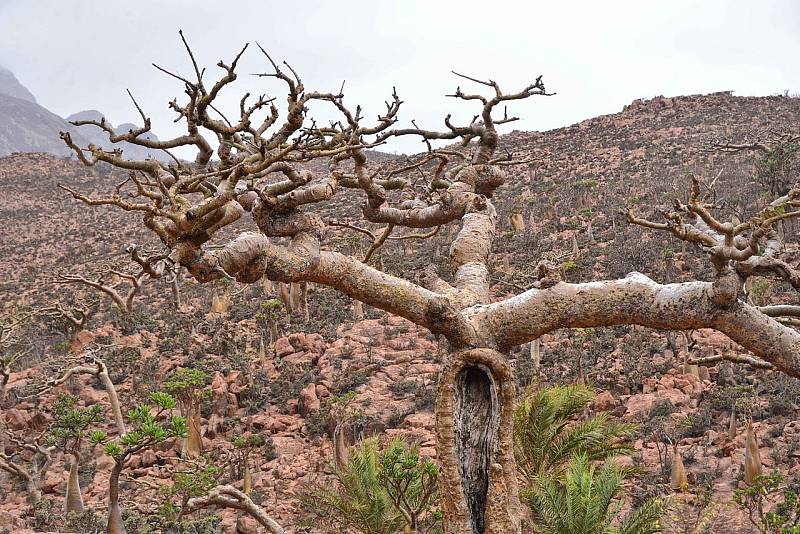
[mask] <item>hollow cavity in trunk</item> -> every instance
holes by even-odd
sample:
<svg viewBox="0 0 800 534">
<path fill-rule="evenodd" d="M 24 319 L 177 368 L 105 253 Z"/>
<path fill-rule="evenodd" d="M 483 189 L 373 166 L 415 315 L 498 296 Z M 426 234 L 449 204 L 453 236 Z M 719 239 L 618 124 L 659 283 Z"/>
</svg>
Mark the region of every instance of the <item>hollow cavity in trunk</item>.
<svg viewBox="0 0 800 534">
<path fill-rule="evenodd" d="M 459 373 L 456 380 L 456 398 L 454 415 L 456 428 L 456 451 L 458 459 L 458 466 L 467 505 L 470 511 L 473 529 L 478 533 L 484 533 L 486 525 L 486 511 L 490 469 L 494 450 L 499 421 L 499 406 L 495 384 L 490 371 L 482 365 L 471 365 L 463 368 Z"/>
</svg>

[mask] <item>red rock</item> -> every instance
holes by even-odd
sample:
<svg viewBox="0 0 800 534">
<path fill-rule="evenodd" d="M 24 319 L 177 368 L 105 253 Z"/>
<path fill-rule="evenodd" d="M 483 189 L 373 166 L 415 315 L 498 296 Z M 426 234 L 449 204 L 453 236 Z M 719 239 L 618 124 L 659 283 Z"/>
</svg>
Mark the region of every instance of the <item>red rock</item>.
<svg viewBox="0 0 800 534">
<path fill-rule="evenodd" d="M 46 475 L 41 484 L 41 488 L 44 493 L 51 494 L 53 493 L 58 494 L 63 494 L 66 490 L 67 473 L 58 469 L 51 469 Z"/>
<path fill-rule="evenodd" d="M 295 348 L 291 345 L 288 338 L 282 337 L 277 340 L 274 345 L 274 349 L 277 356 L 282 358 L 291 354 L 295 352 Z"/>
<path fill-rule="evenodd" d="M 276 454 L 283 456 L 287 456 L 291 457 L 295 455 L 299 454 L 303 451 L 304 447 L 303 443 L 291 436 L 273 436 L 272 439 Z"/>
<path fill-rule="evenodd" d="M 424 412 L 419 412 L 407 415 L 403 421 L 403 425 L 413 428 L 433 428 L 434 424 L 434 418 L 433 414 Z"/>
<path fill-rule="evenodd" d="M 320 410 L 321 404 L 316 394 L 316 385 L 312 383 L 303 388 L 300 393 L 300 397 L 298 401 L 298 410 L 301 415 L 305 416 L 311 413 L 315 413 Z"/>
<path fill-rule="evenodd" d="M 228 389 L 227 383 L 223 375 L 219 372 L 215 372 L 214 376 L 211 383 L 211 390 L 213 395 L 218 398 L 227 395 Z"/>
<path fill-rule="evenodd" d="M 80 353 L 95 340 L 95 334 L 87 330 L 80 330 L 76 335 L 69 349 L 72 354 L 78 354 Z"/>
<path fill-rule="evenodd" d="M 149 467 L 155 464 L 157 460 L 157 457 L 155 453 L 152 449 L 147 449 L 142 452 L 141 458 L 141 462 L 143 467 Z"/>
<path fill-rule="evenodd" d="M 259 532 L 260 525 L 255 519 L 251 517 L 246 515 L 242 515 L 237 519 L 236 524 L 236 534 L 255 534 Z"/>
<path fill-rule="evenodd" d="M 5 420 L 7 427 L 11 430 L 26 430 L 33 426 L 32 423 L 33 419 L 29 413 L 15 408 L 12 408 L 5 411 Z"/>
<path fill-rule="evenodd" d="M 596 398 L 594 402 L 595 409 L 598 411 L 607 411 L 611 410 L 616 407 L 617 403 L 612 394 L 608 391 L 602 391 Z"/>
<path fill-rule="evenodd" d="M 85 406 L 90 406 L 96 404 L 101 404 L 106 401 L 107 395 L 105 391 L 96 389 L 92 383 L 89 385 L 80 389 L 79 397 L 83 401 Z"/>
</svg>

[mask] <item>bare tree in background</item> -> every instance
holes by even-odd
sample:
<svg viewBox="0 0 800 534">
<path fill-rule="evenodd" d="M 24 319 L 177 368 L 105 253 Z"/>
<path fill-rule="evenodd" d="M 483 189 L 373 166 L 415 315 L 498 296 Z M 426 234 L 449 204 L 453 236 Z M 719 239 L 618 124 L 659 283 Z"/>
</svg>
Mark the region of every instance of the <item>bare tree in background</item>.
<svg viewBox="0 0 800 534">
<path fill-rule="evenodd" d="M 794 283 L 798 274 L 778 257 L 781 244 L 771 229 L 775 222 L 798 215 L 796 189 L 775 202 L 773 208 L 736 227 L 710 215 L 711 209 L 698 194 L 660 223 L 631 216 L 631 221 L 693 242 L 707 252 L 714 268 L 714 280 L 662 285 L 637 272 L 622 279 L 575 284 L 562 282 L 557 269 L 543 263 L 532 288 L 516 296 L 495 301 L 491 293 L 487 264 L 498 219 L 491 200 L 497 188 L 516 176 L 505 169 L 519 161 L 497 153 L 497 126 L 517 119 L 497 112 L 505 103 L 547 94 L 541 77 L 515 93 L 504 92 L 496 82 L 456 75 L 484 90 L 489 96 L 457 90 L 449 96 L 475 104 L 479 113 L 465 126 L 445 117 L 443 131 L 395 127 L 402 102 L 395 91 L 377 121 L 366 121 L 360 107 L 348 107 L 341 92 L 307 91 L 299 75 L 287 64 L 278 65 L 262 50 L 271 71 L 259 76 L 275 79 L 287 87 L 287 109 L 282 118 L 273 98 L 243 96 L 235 120 L 230 120 L 214 107 L 215 99 L 237 79 L 236 67 L 246 47 L 229 63 L 218 62 L 223 75 L 210 86 L 187 44 L 193 72 L 187 77 L 156 67 L 181 82 L 188 98 L 169 104 L 186 126 L 186 135 L 161 141 L 146 138 L 152 123 L 137 104 L 144 126 L 118 135 L 105 122 L 79 121 L 106 130 L 112 142 L 124 141 L 155 150 L 194 147 L 197 155 L 193 162 L 124 159 L 122 151 L 107 151 L 96 146 L 78 147 L 66 132 L 61 137 L 87 166 L 102 161 L 130 172 L 130 181 L 107 196 L 89 196 L 64 187 L 72 196 L 90 205 L 110 205 L 139 214 L 170 252 L 165 261 L 182 266 L 200 283 L 226 278 L 252 284 L 263 277 L 286 284 L 309 282 L 330 286 L 363 303 L 403 317 L 448 339 L 451 350 L 442 370 L 435 418 L 444 527 L 447 533 L 519 533 L 521 515 L 512 445 L 512 414 L 515 386 L 508 358 L 510 349 L 558 329 L 635 324 L 662 329 L 716 328 L 780 371 L 800 377 L 800 334 L 774 317 L 778 312 L 756 308 L 741 299 L 743 281 L 752 275 L 776 276 Z M 331 250 L 322 233 L 330 224 L 312 211 L 313 206 L 329 202 L 353 202 L 362 197 L 361 215 L 373 236 L 388 236 L 396 227 L 426 234 L 444 225 L 459 224 L 450 248 L 452 283 L 429 270 L 419 273 L 416 282 L 392 276 L 357 258 Z M 403 166 L 370 164 L 370 149 L 398 136 L 419 136 L 429 150 Z M 324 126 L 309 117 L 310 106 L 328 105 L 341 117 Z M 257 229 L 243 229 L 229 242 L 216 238 L 222 229 L 250 219 Z M 433 140 L 462 141 L 461 150 L 431 148 Z M 305 165 L 317 159 L 327 162 L 327 174 L 312 174 Z M 207 136 L 219 145 L 215 152 Z"/>
<path fill-rule="evenodd" d="M 74 285 L 81 285 L 108 296 L 122 313 L 129 313 L 133 311 L 136 297 L 141 293 L 143 286 L 148 279 L 166 278 L 172 287 L 173 301 L 176 308 L 180 308 L 180 296 L 177 273 L 173 262 L 164 262 L 168 255 L 151 252 L 143 254 L 141 248 L 131 243 L 124 252 L 130 254 L 130 258 L 137 266 L 132 268 L 118 261 L 107 261 L 96 266 L 90 274 L 79 274 L 63 271 L 57 273 L 53 281 L 57 284 Z M 56 308 L 67 320 L 78 326 L 78 320 L 75 316 Z M 127 182 L 117 185 L 115 196 L 119 196 L 119 189 Z"/>
</svg>

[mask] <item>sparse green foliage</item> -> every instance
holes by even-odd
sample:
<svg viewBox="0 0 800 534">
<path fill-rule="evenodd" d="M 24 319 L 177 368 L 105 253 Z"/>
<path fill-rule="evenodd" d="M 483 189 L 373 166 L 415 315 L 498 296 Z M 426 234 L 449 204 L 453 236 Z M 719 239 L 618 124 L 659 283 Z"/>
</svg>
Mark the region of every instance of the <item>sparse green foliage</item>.
<svg viewBox="0 0 800 534">
<path fill-rule="evenodd" d="M 193 464 L 186 470 L 178 470 L 173 475 L 173 485 L 161 488 L 165 499 L 159 510 L 159 514 L 167 524 L 181 523 L 189 499 L 206 495 L 216 485 L 221 473 L 221 469 L 213 465 L 201 465 Z"/>
<path fill-rule="evenodd" d="M 434 462 L 420 458 L 417 444 L 409 446 L 404 438 L 396 438 L 389 443 L 381 456 L 378 478 L 397 510 L 401 512 L 412 532 L 419 529 L 421 521 L 426 518 L 438 521 L 438 511 L 433 510 L 436 498 L 436 481 L 438 474 L 438 468 Z"/>
<path fill-rule="evenodd" d="M 569 260 L 564 262 L 560 265 L 560 269 L 563 271 L 567 271 L 572 270 L 577 268 L 578 266 L 576 262 L 572 260 Z"/>
<path fill-rule="evenodd" d="M 585 179 L 576 180 L 575 185 L 576 187 L 582 189 L 592 189 L 596 187 L 598 183 L 596 180 L 587 178 Z"/>
<path fill-rule="evenodd" d="M 771 147 L 756 160 L 756 179 L 773 195 L 784 195 L 795 182 L 800 166 L 797 156 L 800 144 L 788 142 L 781 142 Z"/>
<path fill-rule="evenodd" d="M 750 521 L 762 534 L 800 534 L 800 499 L 798 495 L 799 488 L 797 484 L 787 484 L 785 478 L 777 471 L 769 475 L 759 475 L 755 477 L 751 485 L 742 489 L 737 489 L 734 493 L 733 500 L 736 505 L 747 513 Z"/>
<path fill-rule="evenodd" d="M 63 452 L 73 454 L 77 453 L 89 427 L 101 420 L 103 412 L 102 406 L 95 405 L 82 409 L 77 407 L 78 397 L 62 393 L 57 399 L 52 410 L 54 420 L 50 427 L 47 437 L 48 442 L 61 448 Z"/>
<path fill-rule="evenodd" d="M 200 398 L 207 393 L 203 390 L 208 384 L 210 380 L 209 374 L 204 370 L 193 368 L 179 368 L 169 375 L 165 381 L 163 387 L 166 392 L 182 401 L 189 401 Z"/>
<path fill-rule="evenodd" d="M 424 533 L 439 532 L 441 515 L 436 508 L 436 478 L 439 470 L 434 463 L 419 456 L 416 445 L 410 445 L 402 438 L 394 440 L 381 452 L 377 438 L 369 438 L 351 447 L 347 464 L 341 467 L 333 466 L 335 485 L 324 485 L 313 488 L 303 496 L 304 502 L 336 525 L 365 534 L 394 534 L 407 528 L 414 532 Z"/>
<path fill-rule="evenodd" d="M 129 410 L 127 417 L 131 430 L 114 441 L 109 441 L 108 436 L 103 431 L 94 431 L 90 433 L 90 439 L 93 444 L 103 444 L 105 453 L 111 456 L 119 462 L 124 460 L 132 454 L 171 437 L 184 437 L 186 433 L 186 421 L 184 417 L 173 415 L 167 420 L 163 420 L 161 416 L 175 408 L 175 399 L 163 392 L 153 392 L 150 396 L 153 405 L 140 405 Z"/>
</svg>

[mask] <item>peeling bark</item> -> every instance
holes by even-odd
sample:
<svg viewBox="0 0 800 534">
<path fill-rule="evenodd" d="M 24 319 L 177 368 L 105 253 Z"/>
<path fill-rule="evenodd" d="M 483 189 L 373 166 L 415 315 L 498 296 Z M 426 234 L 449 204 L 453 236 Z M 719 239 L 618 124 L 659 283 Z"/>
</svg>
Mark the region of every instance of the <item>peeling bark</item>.
<svg viewBox="0 0 800 534">
<path fill-rule="evenodd" d="M 561 328 L 580 328 L 635 324 L 652 328 L 676 330 L 711 328 L 721 332 L 790 376 L 800 377 L 800 333 L 776 321 L 745 302 L 737 300 L 727 307 L 720 307 L 715 301 L 714 285 L 710 282 L 691 282 L 661 285 L 639 273 L 632 273 L 623 279 L 578 284 L 560 283 L 546 289 L 533 289 L 503 301 L 465 311 L 484 338 L 492 338 L 501 351 Z"/>
<path fill-rule="evenodd" d="M 279 110 L 263 97 L 248 108 L 242 99 L 238 124 L 209 118 L 208 109 L 221 89 L 236 79 L 235 69 L 242 50 L 229 66 L 219 62 L 226 74 L 209 90 L 195 63 L 196 83 L 183 79 L 189 102 L 169 104 L 187 126 L 187 134 L 164 142 L 139 137 L 151 127 L 143 112 L 144 127 L 120 136 L 105 123 L 88 121 L 108 133 L 112 141 L 125 141 L 153 148 L 196 147 L 195 165 L 168 168 L 156 160 L 131 161 L 96 146 L 81 149 L 66 132 L 61 137 L 86 166 L 102 161 L 133 172 L 124 195 L 121 183 L 109 197 L 91 197 L 60 186 L 88 206 L 109 205 L 143 214 L 145 223 L 171 251 L 165 262 L 184 266 L 199 283 L 232 278 L 247 284 L 264 278 L 281 283 L 281 297 L 291 313 L 297 306 L 287 287 L 313 282 L 337 289 L 354 299 L 356 317 L 363 303 L 404 318 L 447 338 L 453 351 L 442 373 L 436 417 L 444 530 L 448 533 L 519 533 L 521 521 L 510 428 L 515 386 L 505 352 L 555 330 L 633 324 L 668 330 L 711 328 L 721 331 L 778 370 L 800 378 L 800 333 L 740 300 L 742 281 L 753 274 L 779 276 L 800 289 L 800 273 L 776 257 L 782 243 L 772 225 L 800 215 L 800 211 L 774 211 L 800 198 L 800 189 L 794 189 L 747 223 L 724 223 L 714 218 L 695 178 L 689 204 L 678 203 L 665 222 L 650 222 L 628 213 L 629 222 L 665 232 L 707 249 L 715 274 L 715 281 L 660 285 L 637 272 L 621 280 L 573 284 L 561 282 L 557 270 L 544 268 L 533 289 L 493 304 L 487 263 L 498 221 L 490 199 L 507 177 L 502 165 L 514 163 L 511 156 L 496 158 L 498 126 L 518 119 L 492 116 L 498 104 L 548 94 L 540 77 L 517 93 L 504 93 L 496 82 L 453 73 L 461 78 L 491 89 L 489 96 L 464 93 L 459 86 L 451 97 L 480 104 L 481 110 L 468 125 L 458 126 L 446 116 L 444 132 L 411 128 L 392 129 L 402 102 L 395 92 L 375 125 L 366 126 L 360 109 L 348 110 L 341 95 L 306 91 L 296 71 L 286 75 L 262 48 L 275 72 L 262 74 L 286 83 L 288 105 L 284 123 L 278 123 Z M 460 220 L 461 228 L 450 227 L 450 257 L 454 273 L 452 285 L 430 273 L 420 277 L 422 286 L 388 274 L 367 265 L 372 249 L 363 261 L 329 250 L 319 241 L 325 223 L 305 206 L 332 199 L 341 187 L 361 190 L 367 197 L 361 212 L 369 222 L 387 224 L 382 239 L 396 226 L 429 229 Z M 420 136 L 430 149 L 426 156 L 399 169 L 367 168 L 367 150 L 396 136 Z M 247 509 L 270 533 L 283 531 L 236 488 L 220 487 L 195 504 Z M 218 231 L 240 219 L 249 212 L 260 232 L 243 232 L 227 244 L 210 243 Z M 311 101 L 325 101 L 342 115 L 323 128 L 305 118 Z M 327 158 L 330 172 L 320 177 L 295 169 L 296 164 Z M 424 165 L 435 159 L 440 163 L 431 178 L 423 181 L 404 179 L 406 171 L 425 175 Z M 470 154 L 431 148 L 431 140 L 459 141 Z M 214 151 L 200 133 L 201 127 L 219 138 L 218 163 L 209 164 Z M 269 104 L 270 112 L 260 126 L 251 125 L 251 114 Z M 115 478 L 110 503 L 109 533 L 118 508 Z M 281 181 L 270 180 L 269 173 L 283 174 Z M 573 254 L 582 253 L 574 235 Z M 347 159 L 354 170 L 338 168 Z M 400 200 L 386 193 L 402 190 Z M 341 428 L 333 440 L 341 446 Z"/>
</svg>

